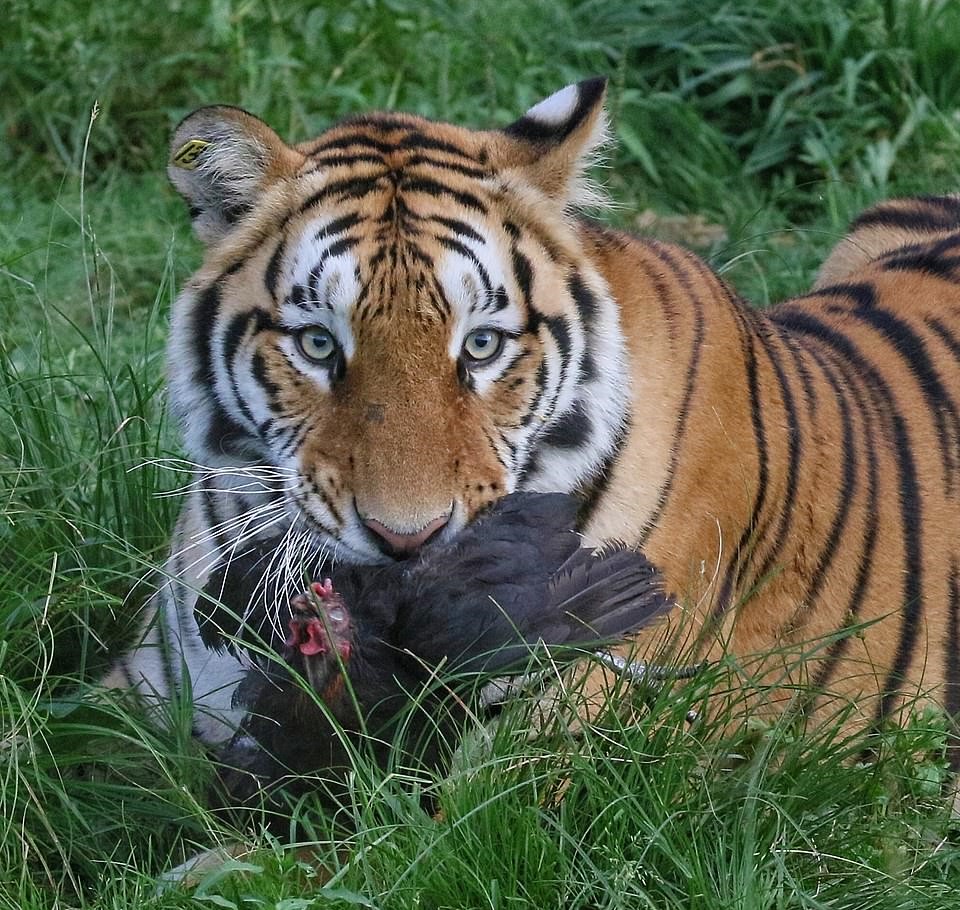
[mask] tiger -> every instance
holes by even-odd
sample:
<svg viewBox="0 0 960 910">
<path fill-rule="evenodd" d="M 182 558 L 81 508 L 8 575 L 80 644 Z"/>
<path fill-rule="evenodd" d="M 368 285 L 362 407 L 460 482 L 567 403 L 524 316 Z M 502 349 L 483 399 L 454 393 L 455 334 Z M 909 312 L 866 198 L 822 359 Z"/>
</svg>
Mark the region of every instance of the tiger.
<svg viewBox="0 0 960 910">
<path fill-rule="evenodd" d="M 168 176 L 186 202 L 205 257 L 173 305 L 168 342 L 168 399 L 199 477 L 188 486 L 162 583 L 148 605 L 142 638 L 116 664 L 109 683 L 191 701 L 196 734 L 209 743 L 227 738 L 237 723 L 236 688 L 251 660 L 242 650 L 210 647 L 195 608 L 212 568 L 246 546 L 273 540 L 266 579 L 320 556 L 373 565 L 409 557 L 436 541 L 449 541 L 491 503 L 514 490 L 567 492 L 578 497 L 585 546 L 616 540 L 645 551 L 679 599 L 667 625 L 683 628 L 702 660 L 770 653 L 802 641 L 824 642 L 803 665 L 805 685 L 843 700 L 867 726 L 896 717 L 911 694 L 923 690 L 955 717 L 960 700 L 960 197 L 947 196 L 883 202 L 861 215 L 822 267 L 812 291 L 763 310 L 748 305 L 693 251 L 604 225 L 589 214 L 605 197 L 590 175 L 609 141 L 605 78 L 566 85 L 503 128 L 479 130 L 394 112 L 354 115 L 300 144 L 288 144 L 258 117 L 235 107 L 203 107 L 182 120 L 172 136 Z M 641 631 L 629 644 L 643 655 L 661 647 L 661 631 Z"/>
</svg>

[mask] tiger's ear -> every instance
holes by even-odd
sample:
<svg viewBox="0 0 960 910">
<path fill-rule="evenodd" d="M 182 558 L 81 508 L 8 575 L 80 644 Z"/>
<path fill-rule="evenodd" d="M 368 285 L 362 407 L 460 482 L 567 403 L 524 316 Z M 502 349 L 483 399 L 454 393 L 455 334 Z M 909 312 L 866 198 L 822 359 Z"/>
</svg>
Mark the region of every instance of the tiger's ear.
<svg viewBox="0 0 960 910">
<path fill-rule="evenodd" d="M 295 172 L 303 162 L 303 155 L 286 144 L 262 121 L 241 109 L 225 106 L 203 107 L 188 116 L 179 125 L 172 136 L 168 172 L 171 181 L 187 202 L 196 234 L 208 246 L 226 235 L 272 183 Z"/>
<path fill-rule="evenodd" d="M 534 184 L 549 197 L 557 200 L 566 208 L 604 204 L 603 194 L 586 178 L 585 173 L 609 138 L 607 117 L 604 108 L 607 80 L 601 76 L 567 86 L 541 101 L 502 131 L 513 140 L 509 155 L 517 159 L 511 168 L 510 161 L 500 162 L 508 168 L 519 171 L 527 182 Z"/>
</svg>

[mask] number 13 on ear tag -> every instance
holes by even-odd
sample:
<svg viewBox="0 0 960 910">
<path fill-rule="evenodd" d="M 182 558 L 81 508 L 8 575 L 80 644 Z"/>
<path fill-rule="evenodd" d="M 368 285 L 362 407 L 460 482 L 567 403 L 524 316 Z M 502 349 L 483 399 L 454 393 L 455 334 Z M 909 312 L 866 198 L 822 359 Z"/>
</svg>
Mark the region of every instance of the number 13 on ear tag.
<svg viewBox="0 0 960 910">
<path fill-rule="evenodd" d="M 190 170 L 194 169 L 198 166 L 200 154 L 212 143 L 201 139 L 191 139 L 184 144 L 174 155 L 171 162 L 177 167 Z"/>
</svg>

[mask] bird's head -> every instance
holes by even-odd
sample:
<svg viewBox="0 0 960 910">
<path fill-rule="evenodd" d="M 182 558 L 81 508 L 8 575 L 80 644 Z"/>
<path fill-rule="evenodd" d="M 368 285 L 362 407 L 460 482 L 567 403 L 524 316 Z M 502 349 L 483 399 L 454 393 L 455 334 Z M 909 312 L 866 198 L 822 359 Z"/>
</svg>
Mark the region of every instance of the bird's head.
<svg viewBox="0 0 960 910">
<path fill-rule="evenodd" d="M 307 592 L 297 595 L 291 602 L 292 615 L 289 624 L 290 634 L 286 641 L 289 652 L 288 657 L 295 666 L 302 660 L 304 672 L 314 690 L 329 704 L 341 693 L 343 685 L 343 670 L 349 662 L 353 650 L 354 630 L 352 618 L 343 597 L 334 588 L 331 580 L 327 578 L 322 582 L 313 582 Z"/>
</svg>

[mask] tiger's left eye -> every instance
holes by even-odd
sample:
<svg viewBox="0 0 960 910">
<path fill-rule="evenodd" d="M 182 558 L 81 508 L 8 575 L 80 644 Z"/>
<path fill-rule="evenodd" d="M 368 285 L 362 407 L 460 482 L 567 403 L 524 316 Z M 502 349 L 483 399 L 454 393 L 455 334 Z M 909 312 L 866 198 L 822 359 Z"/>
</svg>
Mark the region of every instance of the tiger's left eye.
<svg viewBox="0 0 960 910">
<path fill-rule="evenodd" d="M 325 364 L 331 361 L 337 351 L 337 344 L 331 332 L 322 326 L 308 326 L 298 332 L 296 339 L 301 352 L 310 360 L 319 364 Z"/>
<path fill-rule="evenodd" d="M 465 338 L 462 349 L 463 354 L 468 362 L 474 366 L 492 361 L 501 351 L 504 341 L 504 334 L 496 329 L 488 328 L 478 328 L 470 332 Z"/>
</svg>

